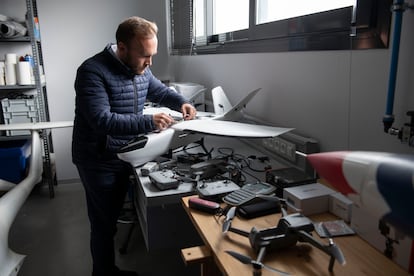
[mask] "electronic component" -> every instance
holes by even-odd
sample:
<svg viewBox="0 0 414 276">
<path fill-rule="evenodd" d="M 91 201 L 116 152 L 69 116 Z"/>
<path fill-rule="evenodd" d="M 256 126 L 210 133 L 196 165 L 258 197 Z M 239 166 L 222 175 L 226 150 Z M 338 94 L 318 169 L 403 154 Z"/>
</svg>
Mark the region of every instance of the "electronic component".
<svg viewBox="0 0 414 276">
<path fill-rule="evenodd" d="M 238 206 L 250 201 L 257 197 L 255 196 L 258 195 L 264 195 L 272 193 L 276 189 L 274 186 L 264 182 L 256 182 L 258 183 L 253 183 L 247 184 L 241 187 L 241 189 L 232 192 L 223 197 L 223 201 L 228 204 L 234 206 Z"/>
<path fill-rule="evenodd" d="M 293 167 L 288 167 L 267 171 L 266 174 L 266 182 L 271 184 L 276 187 L 276 196 L 283 197 L 283 190 L 286 188 L 302 185 L 304 184 L 315 183 L 317 177 L 309 175 L 303 171 Z"/>
<path fill-rule="evenodd" d="M 240 189 L 240 187 L 235 183 L 229 180 L 221 180 L 219 181 L 215 181 L 211 182 L 201 181 L 200 182 L 196 187 L 197 192 L 200 197 L 204 199 L 217 201 L 215 200 L 220 200 L 223 195 L 230 193 L 236 190 Z"/>
<path fill-rule="evenodd" d="M 151 181 L 157 188 L 161 190 L 174 189 L 178 187 L 179 185 L 179 180 L 175 177 L 175 173 L 171 170 L 160 170 L 162 171 L 157 171 L 149 173 L 149 177 Z"/>
<path fill-rule="evenodd" d="M 155 171 L 158 170 L 159 167 L 157 162 L 149 161 L 151 162 L 147 162 L 141 169 L 141 172 L 142 176 L 148 176 L 150 173 Z"/>
<path fill-rule="evenodd" d="M 218 174 L 222 173 L 224 168 L 226 164 L 226 160 L 222 159 L 212 159 L 208 160 L 191 165 L 190 170 L 191 174 L 195 176 L 200 176 L 200 179 L 208 179 L 217 175 Z"/>
<path fill-rule="evenodd" d="M 281 207 L 280 202 L 263 200 L 264 201 L 257 202 L 250 204 L 246 204 L 237 208 L 237 214 L 241 217 L 248 219 L 262 216 L 275 213 L 280 213 L 281 211 Z"/>
</svg>

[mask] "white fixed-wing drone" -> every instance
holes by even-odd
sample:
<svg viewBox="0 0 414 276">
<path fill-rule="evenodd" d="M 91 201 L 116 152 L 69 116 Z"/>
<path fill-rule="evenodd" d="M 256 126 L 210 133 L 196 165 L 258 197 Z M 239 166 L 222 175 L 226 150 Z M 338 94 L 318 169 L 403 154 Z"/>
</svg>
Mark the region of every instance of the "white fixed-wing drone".
<svg viewBox="0 0 414 276">
<path fill-rule="evenodd" d="M 265 138 L 278 136 L 293 129 L 237 122 L 242 116 L 242 111 L 246 105 L 257 93 L 260 89 L 252 91 L 233 107 L 222 89 L 220 85 L 212 90 L 212 96 L 214 107 L 214 113 L 202 112 L 198 112 L 196 119 L 185 121 L 184 120 L 178 121 L 167 129 L 160 132 L 139 136 L 120 149 L 118 156 L 120 159 L 130 163 L 133 167 L 137 167 L 155 159 L 172 149 L 178 148 L 200 139 L 200 135 L 213 135 L 246 138 Z M 144 110 L 144 114 L 153 114 L 161 112 L 167 113 L 176 118 L 181 118 L 183 114 L 163 107 L 151 107 Z"/>
<path fill-rule="evenodd" d="M 183 146 L 198 139 L 197 136 L 206 134 L 250 138 L 261 138 L 277 136 L 293 129 L 290 128 L 282 128 L 242 123 L 233 121 L 241 116 L 240 112 L 259 90 L 252 91 L 236 105 L 232 106 L 221 88 L 218 87 L 212 90 L 215 113 L 200 112 L 196 120 L 177 122 L 169 128 L 158 133 L 152 133 L 139 137 L 123 148 L 122 152 L 118 154 L 120 159 L 128 162 L 135 167 L 143 164 L 154 159 L 168 151 L 168 149 Z M 73 127 L 73 121 L 24 123 L 0 125 L 0 130 L 30 130 L 32 135 L 30 163 L 29 174 L 17 185 L 0 180 L 0 190 L 10 190 L 0 198 L 0 276 L 16 276 L 26 256 L 13 252 L 8 245 L 8 239 L 10 228 L 19 210 L 36 184 L 41 180 L 43 168 L 43 162 L 39 130 L 68 127 Z M 182 117 L 181 113 L 164 108 L 147 108 L 144 113 L 149 114 L 161 112 L 167 112 L 175 117 Z"/>
</svg>

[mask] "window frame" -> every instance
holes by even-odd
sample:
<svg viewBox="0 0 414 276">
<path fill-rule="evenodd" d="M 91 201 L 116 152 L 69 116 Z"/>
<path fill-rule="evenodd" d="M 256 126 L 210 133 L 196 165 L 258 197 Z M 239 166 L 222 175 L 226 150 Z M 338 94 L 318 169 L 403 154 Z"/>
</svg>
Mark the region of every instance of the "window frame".
<svg viewBox="0 0 414 276">
<path fill-rule="evenodd" d="M 186 2 L 186 9 L 170 9 L 171 15 L 177 16 L 177 12 L 181 14 L 188 12 L 191 16 L 189 32 L 180 34 L 175 41 L 172 33 L 171 55 L 192 55 L 238 53 L 279 52 L 294 51 L 337 50 L 372 49 L 388 48 L 392 13 L 391 10 L 392 0 L 358 0 L 356 11 L 350 7 L 286 19 L 278 21 L 255 25 L 255 0 L 250 0 L 249 29 L 195 38 L 192 29 L 192 0 L 170 0 L 170 5 L 179 2 Z M 186 47 L 177 47 L 177 40 L 185 42 Z M 174 31 L 173 24 L 170 31 Z"/>
</svg>

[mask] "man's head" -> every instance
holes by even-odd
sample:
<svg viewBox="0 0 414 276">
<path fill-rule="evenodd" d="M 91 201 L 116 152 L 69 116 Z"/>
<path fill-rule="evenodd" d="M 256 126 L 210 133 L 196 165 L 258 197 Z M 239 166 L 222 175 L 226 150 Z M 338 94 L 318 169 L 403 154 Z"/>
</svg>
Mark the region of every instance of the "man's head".
<svg viewBox="0 0 414 276">
<path fill-rule="evenodd" d="M 157 52 L 158 41 L 157 36 L 158 28 L 156 24 L 140 17 L 135 16 L 126 19 L 119 25 L 116 32 L 117 50 L 117 54 L 121 61 L 133 70 L 137 74 L 141 74 L 146 70 L 144 69 L 152 64 L 152 58 Z"/>
</svg>

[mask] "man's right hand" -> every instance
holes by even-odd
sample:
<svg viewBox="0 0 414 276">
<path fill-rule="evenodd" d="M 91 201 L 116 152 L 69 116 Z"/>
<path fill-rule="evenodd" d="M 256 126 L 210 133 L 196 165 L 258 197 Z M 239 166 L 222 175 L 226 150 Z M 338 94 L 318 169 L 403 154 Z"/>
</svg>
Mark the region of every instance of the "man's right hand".
<svg viewBox="0 0 414 276">
<path fill-rule="evenodd" d="M 163 130 L 167 128 L 176 121 L 169 115 L 165 113 L 158 113 L 153 115 L 153 121 L 158 131 L 159 130 Z"/>
</svg>

